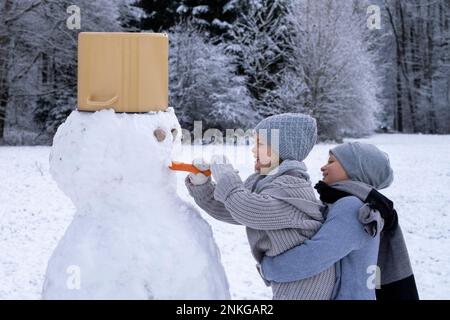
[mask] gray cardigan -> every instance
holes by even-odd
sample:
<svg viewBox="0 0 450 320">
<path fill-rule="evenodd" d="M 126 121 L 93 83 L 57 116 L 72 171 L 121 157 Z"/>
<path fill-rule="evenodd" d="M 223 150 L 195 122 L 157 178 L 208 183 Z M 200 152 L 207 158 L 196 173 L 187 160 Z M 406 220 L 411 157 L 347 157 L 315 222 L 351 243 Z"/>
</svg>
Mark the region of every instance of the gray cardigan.
<svg viewBox="0 0 450 320">
<path fill-rule="evenodd" d="M 275 256 L 301 244 L 307 239 L 311 238 L 320 228 L 324 220 L 321 211 L 321 206 L 316 199 L 303 163 L 292 160 L 285 160 L 277 169 L 276 173 L 266 176 L 262 176 L 256 173 L 252 175 L 243 183 L 238 175 L 233 172 L 228 172 L 216 185 L 209 179 L 205 185 L 193 185 L 187 177 L 185 182 L 190 194 L 198 205 L 210 215 L 217 219 L 228 223 L 246 226 L 247 234 L 252 253 L 256 260 L 260 262 L 264 255 Z M 335 283 L 335 270 L 333 265 L 311 278 L 289 283 L 271 283 L 275 299 L 330 299 Z"/>
</svg>

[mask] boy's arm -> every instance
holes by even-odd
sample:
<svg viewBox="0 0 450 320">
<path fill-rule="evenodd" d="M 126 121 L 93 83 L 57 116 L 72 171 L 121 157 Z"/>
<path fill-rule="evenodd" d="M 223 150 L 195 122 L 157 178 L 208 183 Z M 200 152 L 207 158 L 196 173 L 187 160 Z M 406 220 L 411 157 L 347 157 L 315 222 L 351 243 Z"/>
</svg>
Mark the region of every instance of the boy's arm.
<svg viewBox="0 0 450 320">
<path fill-rule="evenodd" d="M 188 175 L 185 180 L 185 184 L 190 194 L 194 199 L 198 206 L 215 219 L 232 224 L 240 225 L 240 223 L 233 219 L 233 218 L 225 207 L 224 204 L 214 199 L 214 191 L 215 187 L 211 180 L 211 176 L 205 184 L 199 185 L 193 185 L 190 181 Z"/>
<path fill-rule="evenodd" d="M 277 256 L 270 257 L 265 255 L 261 263 L 261 269 L 263 276 L 266 280 L 278 282 L 289 282 L 309 278 L 327 269 L 347 255 L 352 251 L 360 248 L 370 237 L 364 230 L 358 219 L 358 211 L 364 204 L 356 197 L 351 196 L 338 200 L 331 209 L 325 222 L 319 231 L 310 240 L 306 240 L 304 243 Z"/>
<path fill-rule="evenodd" d="M 299 209 L 287 202 L 279 199 L 271 195 L 270 192 L 258 194 L 251 191 L 245 188 L 238 174 L 231 170 L 221 177 L 215 188 L 214 195 L 215 200 L 222 202 L 234 220 L 248 227 L 259 230 L 275 230 L 291 228 L 298 228 L 304 226 L 303 215 L 299 214 Z M 311 219 L 310 224 L 321 224 L 321 222 Z"/>
</svg>

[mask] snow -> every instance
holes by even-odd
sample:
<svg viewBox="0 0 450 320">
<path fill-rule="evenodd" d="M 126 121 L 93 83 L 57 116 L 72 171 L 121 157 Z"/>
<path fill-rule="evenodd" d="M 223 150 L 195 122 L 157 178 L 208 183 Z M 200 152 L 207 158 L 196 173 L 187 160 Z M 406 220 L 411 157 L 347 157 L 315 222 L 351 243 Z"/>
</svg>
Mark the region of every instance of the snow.
<svg viewBox="0 0 450 320">
<path fill-rule="evenodd" d="M 50 174 L 48 160 L 50 147 L 0 147 L 0 177 L 2 184 L 0 195 L 0 266 L 0 299 L 36 299 L 40 298 L 47 263 L 54 249 L 72 220 L 76 209 L 72 202 L 57 186 Z M 421 299 L 450 299 L 450 191 L 450 136 L 382 134 L 359 140 L 375 144 L 389 154 L 395 173 L 394 184 L 383 192 L 395 201 L 396 206 L 409 250 Z M 211 225 L 216 242 L 220 250 L 223 264 L 230 284 L 231 298 L 236 299 L 271 299 L 271 291 L 261 280 L 255 268 L 243 227 L 228 225 L 213 219 L 201 212 L 204 219 Z M 246 178 L 252 171 L 250 146 L 227 147 L 227 153 L 231 161 L 236 161 L 241 177 Z M 320 166 L 325 163 L 331 144 L 319 144 L 312 151 L 306 162 L 313 181 L 320 179 Z M 211 145 L 202 149 L 183 146 L 179 160 L 191 159 L 202 153 L 207 158 L 222 149 Z M 184 186 L 185 173 L 177 173 L 177 190 L 182 199 L 193 203 Z"/>
<path fill-rule="evenodd" d="M 212 25 L 213 25 L 221 29 L 225 30 L 230 29 L 232 25 L 225 21 L 222 21 L 216 18 L 212 21 Z"/>
<path fill-rule="evenodd" d="M 172 108 L 165 112 L 137 114 L 116 113 L 110 109 L 93 113 L 73 111 L 55 135 L 50 156 L 50 173 L 59 187 L 72 201 L 76 208 L 75 216 L 50 258 L 43 286 L 43 299 L 226 299 L 230 297 L 228 284 L 220 258 L 220 252 L 214 241 L 211 228 L 192 205 L 180 199 L 176 194 L 177 180 L 175 173 L 167 169 L 175 146 L 180 144 L 181 129 Z M 158 141 L 154 135 L 154 130 L 162 130 L 167 133 L 164 140 Z M 171 130 L 177 130 L 178 134 L 173 138 Z"/>
<path fill-rule="evenodd" d="M 222 12 L 225 13 L 235 11 L 239 8 L 239 5 L 238 0 L 231 0 L 223 6 Z"/>
<path fill-rule="evenodd" d="M 192 10 L 193 15 L 195 16 L 206 13 L 209 11 L 209 6 L 207 5 L 198 5 L 200 6 L 195 6 Z"/>
<path fill-rule="evenodd" d="M 176 11 L 178 14 L 182 14 L 187 12 L 189 10 L 188 7 L 183 4 L 182 4 L 180 5 L 179 5 Z"/>
</svg>

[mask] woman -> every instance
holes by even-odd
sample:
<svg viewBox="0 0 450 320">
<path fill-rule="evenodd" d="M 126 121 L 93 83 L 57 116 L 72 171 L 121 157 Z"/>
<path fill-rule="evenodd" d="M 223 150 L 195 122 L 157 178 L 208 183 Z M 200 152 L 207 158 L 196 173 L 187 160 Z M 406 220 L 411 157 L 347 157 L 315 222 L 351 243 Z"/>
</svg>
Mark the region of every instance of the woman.
<svg viewBox="0 0 450 320">
<path fill-rule="evenodd" d="M 397 218 L 392 202 L 375 190 L 388 187 L 393 182 L 393 175 L 388 156 L 372 145 L 355 142 L 341 145 L 330 150 L 328 163 L 321 168 L 324 180 L 315 185 L 322 201 L 328 205 L 326 222 L 311 240 L 307 240 L 301 245 L 275 257 L 264 257 L 261 266 L 261 273 L 267 280 L 277 282 L 292 281 L 312 276 L 331 265 L 336 265 L 337 279 L 333 294 L 333 299 L 404 299 L 419 299 L 405 244 L 397 222 Z M 379 255 L 380 233 L 384 225 L 382 237 L 382 250 Z"/>
</svg>

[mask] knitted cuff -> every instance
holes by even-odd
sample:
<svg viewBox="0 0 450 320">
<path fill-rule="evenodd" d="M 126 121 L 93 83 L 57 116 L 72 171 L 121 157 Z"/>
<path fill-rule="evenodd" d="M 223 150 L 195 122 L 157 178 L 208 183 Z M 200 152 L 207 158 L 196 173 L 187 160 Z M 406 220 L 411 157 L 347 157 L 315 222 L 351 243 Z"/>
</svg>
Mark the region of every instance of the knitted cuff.
<svg viewBox="0 0 450 320">
<path fill-rule="evenodd" d="M 192 184 L 189 178 L 189 176 L 186 176 L 185 180 L 185 184 L 188 190 L 190 195 L 195 199 L 202 200 L 209 199 L 213 199 L 215 186 L 212 182 L 212 181 L 211 177 L 208 177 L 208 179 L 206 183 L 200 185 L 196 185 Z"/>
<path fill-rule="evenodd" d="M 243 183 L 239 175 L 233 170 L 231 170 L 223 174 L 223 175 L 217 183 L 214 192 L 214 198 L 219 201 L 224 202 L 225 202 L 230 193 L 235 189 L 243 186 Z"/>
</svg>

